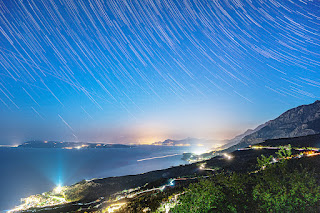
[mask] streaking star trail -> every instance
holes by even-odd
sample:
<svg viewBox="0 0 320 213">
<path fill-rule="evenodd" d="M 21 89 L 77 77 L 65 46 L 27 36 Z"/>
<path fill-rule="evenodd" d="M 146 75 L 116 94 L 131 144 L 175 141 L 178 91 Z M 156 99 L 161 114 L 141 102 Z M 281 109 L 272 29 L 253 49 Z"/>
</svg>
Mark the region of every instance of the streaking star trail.
<svg viewBox="0 0 320 213">
<path fill-rule="evenodd" d="M 71 140 L 109 141 L 130 143 L 140 140 L 151 143 L 152 137 L 160 138 L 193 136 L 197 137 L 228 138 L 236 133 L 277 115 L 284 109 L 319 98 L 320 74 L 319 70 L 320 60 L 320 2 L 303 0 L 287 1 L 264 1 L 234 0 L 230 1 L 188 0 L 180 1 L 160 0 L 131 1 L 101 0 L 78 1 L 68 0 L 7 1 L 1 0 L 0 5 L 0 112 L 7 137 L 24 140 L 48 137 L 52 139 Z M 26 127 L 18 127 L 22 121 L 31 124 Z M 20 128 L 21 135 L 9 134 Z M 266 114 L 261 113 L 265 107 L 272 110 Z M 235 132 L 225 130 L 234 126 Z M 229 121 L 221 124 L 221 119 Z M 15 113 L 14 119 L 9 113 Z M 38 130 L 44 128 L 45 132 Z"/>
</svg>

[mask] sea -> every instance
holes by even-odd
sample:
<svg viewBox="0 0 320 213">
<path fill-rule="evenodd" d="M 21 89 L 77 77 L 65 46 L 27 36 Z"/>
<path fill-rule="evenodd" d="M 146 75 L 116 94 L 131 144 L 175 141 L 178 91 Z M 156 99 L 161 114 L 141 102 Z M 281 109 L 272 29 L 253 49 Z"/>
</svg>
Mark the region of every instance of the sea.
<svg viewBox="0 0 320 213">
<path fill-rule="evenodd" d="M 187 162 L 181 159 L 183 152 L 198 152 L 203 150 L 203 147 L 187 147 L 165 146 L 140 145 L 130 148 L 87 149 L 74 149 L 70 150 L 62 149 L 57 149 L 1 147 L 0 150 L 0 212 L 4 212 L 11 209 L 17 205 L 21 204 L 21 199 L 32 195 L 52 190 L 57 186 L 71 185 L 84 179 L 89 180 L 93 178 L 99 178 L 137 174 L 155 170 L 163 169 L 175 166 L 186 164 Z"/>
</svg>

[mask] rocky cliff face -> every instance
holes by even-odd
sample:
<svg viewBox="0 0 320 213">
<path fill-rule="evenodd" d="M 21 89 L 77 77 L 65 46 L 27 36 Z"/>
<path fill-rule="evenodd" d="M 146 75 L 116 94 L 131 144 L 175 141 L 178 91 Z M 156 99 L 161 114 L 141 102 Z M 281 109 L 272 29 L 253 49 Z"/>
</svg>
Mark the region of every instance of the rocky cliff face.
<svg viewBox="0 0 320 213">
<path fill-rule="evenodd" d="M 267 139 L 272 139 L 293 137 L 310 135 L 320 133 L 320 101 L 317 101 L 312 104 L 307 105 L 303 105 L 289 110 L 284 113 L 277 118 L 266 123 L 264 127 L 257 131 L 251 134 L 244 137 L 234 148 L 246 147 L 246 146 L 262 142 Z"/>
</svg>

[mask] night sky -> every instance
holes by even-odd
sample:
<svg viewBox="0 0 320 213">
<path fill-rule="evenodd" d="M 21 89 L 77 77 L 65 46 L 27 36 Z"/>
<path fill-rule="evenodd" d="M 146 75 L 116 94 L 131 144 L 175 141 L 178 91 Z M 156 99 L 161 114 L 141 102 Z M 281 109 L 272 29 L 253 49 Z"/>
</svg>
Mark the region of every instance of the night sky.
<svg viewBox="0 0 320 213">
<path fill-rule="evenodd" d="M 320 97 L 320 1 L 294 0 L 277 1 L 273 0 L 246 1 L 234 0 L 225 1 L 215 0 L 139 0 L 133 1 L 109 0 L 0 0 L 0 144 L 14 144 L 33 139 L 75 141 L 93 141 L 117 143 L 149 143 L 167 138 L 180 139 L 187 137 L 218 139 L 229 138 L 276 117 L 286 110 L 299 105 L 311 103 Z"/>
</svg>

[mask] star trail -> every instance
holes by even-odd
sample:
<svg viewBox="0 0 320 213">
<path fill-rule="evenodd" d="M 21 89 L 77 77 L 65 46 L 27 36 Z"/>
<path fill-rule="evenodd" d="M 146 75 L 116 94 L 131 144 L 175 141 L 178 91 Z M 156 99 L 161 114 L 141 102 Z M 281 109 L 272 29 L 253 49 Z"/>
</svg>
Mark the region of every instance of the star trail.
<svg viewBox="0 0 320 213">
<path fill-rule="evenodd" d="M 230 0 L 226 1 L 208 0 L 144 0 L 140 1 L 96 0 L 81 1 L 67 0 L 1 0 L 0 5 L 0 92 L 1 140 L 49 139 L 118 142 L 150 142 L 168 137 L 196 137 L 227 138 L 272 118 L 288 108 L 318 99 L 320 90 L 320 1 Z"/>
</svg>

